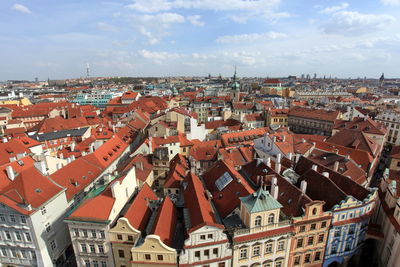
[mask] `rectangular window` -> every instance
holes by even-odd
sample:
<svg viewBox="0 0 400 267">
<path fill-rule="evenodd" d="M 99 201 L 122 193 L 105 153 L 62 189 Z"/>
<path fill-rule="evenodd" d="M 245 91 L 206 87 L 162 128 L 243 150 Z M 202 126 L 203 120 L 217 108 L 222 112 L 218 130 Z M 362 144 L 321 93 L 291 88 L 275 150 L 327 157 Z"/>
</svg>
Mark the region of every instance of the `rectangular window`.
<svg viewBox="0 0 400 267">
<path fill-rule="evenodd" d="M 316 229 L 316 224 L 314 223 L 310 225 L 310 229 L 311 231 Z"/>
<path fill-rule="evenodd" d="M 73 228 L 74 235 L 75 237 L 79 237 L 79 230 L 75 228 L 74 230 Z"/>
<path fill-rule="evenodd" d="M 96 260 L 93 261 L 93 266 L 95 267 L 99 267 L 98 261 Z"/>
<path fill-rule="evenodd" d="M 21 254 L 22 258 L 27 258 L 27 254 L 25 250 L 21 250 Z"/>
<path fill-rule="evenodd" d="M 321 223 L 321 228 L 326 228 L 327 223 L 325 222 L 327 221 L 325 221 Z"/>
<path fill-rule="evenodd" d="M 96 238 L 96 230 L 92 230 L 91 232 L 92 236 L 92 238 Z"/>
<path fill-rule="evenodd" d="M 216 256 L 218 256 L 218 248 L 214 248 L 213 250 L 213 254 Z"/>
<path fill-rule="evenodd" d="M 85 267 L 90 267 L 90 261 L 88 260 L 83 261 L 85 262 Z"/>
<path fill-rule="evenodd" d="M 145 254 L 145 260 L 151 260 L 151 255 L 149 254 Z"/>
<path fill-rule="evenodd" d="M 294 260 L 294 265 L 299 265 L 300 263 L 300 256 L 296 256 Z"/>
<path fill-rule="evenodd" d="M 298 239 L 297 242 L 297 248 L 304 246 L 303 245 L 303 239 Z"/>
<path fill-rule="evenodd" d="M 157 255 L 158 262 L 159 261 L 163 261 L 163 255 Z"/>
<path fill-rule="evenodd" d="M 117 234 L 117 238 L 118 240 L 122 240 L 123 239 L 121 234 Z"/>
<path fill-rule="evenodd" d="M 310 246 L 311 245 L 313 245 L 314 241 L 314 237 L 312 236 L 308 238 L 308 242 L 306 243 Z"/>
<path fill-rule="evenodd" d="M 1 249 L 2 256 L 6 257 L 7 255 L 7 251 L 3 246 Z"/>
<path fill-rule="evenodd" d="M 208 234 L 207 237 L 208 239 L 212 239 L 213 238 L 213 234 Z"/>
<path fill-rule="evenodd" d="M 50 223 L 47 223 L 45 224 L 46 232 L 50 232 L 51 231 L 51 227 Z"/>
<path fill-rule="evenodd" d="M 200 239 L 203 240 L 207 239 L 206 238 L 206 236 L 204 235 L 200 235 Z"/>
<path fill-rule="evenodd" d="M 314 261 L 318 261 L 321 260 L 321 252 L 316 252 L 315 254 Z"/>
<path fill-rule="evenodd" d="M 253 257 L 256 256 L 260 256 L 260 246 L 257 246 L 253 247 Z"/>
<path fill-rule="evenodd" d="M 219 264 L 218 262 L 218 267 L 225 267 L 225 262 L 220 262 Z"/>
<path fill-rule="evenodd" d="M 247 248 L 243 249 L 241 249 L 240 252 L 240 259 L 244 259 L 247 258 Z"/>
<path fill-rule="evenodd" d="M 86 229 L 84 229 L 83 231 L 82 229 L 83 235 L 84 237 L 88 237 L 88 233 Z"/>
<path fill-rule="evenodd" d="M 265 248 L 265 253 L 268 254 L 272 253 L 272 243 L 266 243 Z"/>
<path fill-rule="evenodd" d="M 104 254 L 104 249 L 103 245 L 98 245 L 98 249 L 99 253 Z"/>
<path fill-rule="evenodd" d="M 133 236 L 129 235 L 128 236 L 128 241 L 132 241 L 131 242 L 133 241 Z"/>
<path fill-rule="evenodd" d="M 54 251 L 55 250 L 57 246 L 55 240 L 51 240 L 50 243 L 51 250 Z"/>
<path fill-rule="evenodd" d="M 306 254 L 304 260 L 305 263 L 309 263 L 310 261 L 311 255 L 310 254 Z"/>
<path fill-rule="evenodd" d="M 200 258 L 200 251 L 195 251 L 195 256 L 196 258 Z"/>
<path fill-rule="evenodd" d="M 90 244 L 89 246 L 90 250 L 91 253 L 95 253 L 95 245 L 94 244 Z"/>
<path fill-rule="evenodd" d="M 104 231 L 100 231 L 100 236 L 103 240 L 105 237 L 105 232 Z"/>
<path fill-rule="evenodd" d="M 324 242 L 324 234 L 320 234 L 318 237 L 318 243 L 320 243 Z"/>
<path fill-rule="evenodd" d="M 279 241 L 278 244 L 277 250 L 280 251 L 284 250 L 284 247 L 285 241 Z"/>
<path fill-rule="evenodd" d="M 335 237 L 339 237 L 341 234 L 341 230 L 339 229 L 335 229 L 334 237 L 335 235 Z"/>
<path fill-rule="evenodd" d="M 125 257 L 124 252 L 124 250 L 119 249 L 118 252 L 118 254 L 120 258 L 124 258 Z"/>
<path fill-rule="evenodd" d="M 87 248 L 86 244 L 81 244 L 81 251 L 85 253 L 87 253 Z"/>
<path fill-rule="evenodd" d="M 305 232 L 305 226 L 303 225 L 301 226 L 300 227 L 299 232 Z"/>
<path fill-rule="evenodd" d="M 46 208 L 44 205 L 41 209 L 41 214 L 44 215 L 47 213 Z"/>
<path fill-rule="evenodd" d="M 26 240 L 29 242 L 31 242 L 31 238 L 30 233 L 25 233 Z"/>
<path fill-rule="evenodd" d="M 17 222 L 16 221 L 15 215 L 10 215 L 10 221 L 13 223 Z"/>
<path fill-rule="evenodd" d="M 101 267 L 107 267 L 107 263 L 104 261 L 101 262 Z"/>
<path fill-rule="evenodd" d="M 12 257 L 15 257 L 13 258 L 17 257 L 16 250 L 12 248 L 11 251 Z"/>
<path fill-rule="evenodd" d="M 5 231 L 5 233 L 6 239 L 11 240 L 11 235 L 9 231 Z"/>
<path fill-rule="evenodd" d="M 22 240 L 20 232 L 16 231 L 15 234 L 17 240 L 20 241 Z"/>
<path fill-rule="evenodd" d="M 204 250 L 204 256 L 209 257 L 209 250 Z"/>
<path fill-rule="evenodd" d="M 5 222 L 6 220 L 4 215 L 2 214 L 0 214 L 0 220 L 1 222 Z"/>
</svg>

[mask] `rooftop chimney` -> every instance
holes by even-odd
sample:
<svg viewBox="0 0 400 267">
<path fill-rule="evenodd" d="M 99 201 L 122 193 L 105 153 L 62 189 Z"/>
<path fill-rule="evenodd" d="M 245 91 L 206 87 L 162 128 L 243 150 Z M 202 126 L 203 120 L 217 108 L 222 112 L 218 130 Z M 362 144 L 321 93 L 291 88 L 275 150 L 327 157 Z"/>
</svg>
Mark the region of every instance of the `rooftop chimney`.
<svg viewBox="0 0 400 267">
<path fill-rule="evenodd" d="M 267 159 L 266 157 L 266 161 L 265 164 L 269 167 L 271 167 L 271 159 L 269 156 Z"/>
<path fill-rule="evenodd" d="M 278 185 L 274 184 L 272 184 L 271 190 L 271 194 L 273 197 L 273 198 L 277 200 L 278 198 L 279 189 Z"/>
<path fill-rule="evenodd" d="M 6 168 L 7 175 L 10 180 L 13 181 L 15 178 L 15 174 L 13 169 L 11 165 L 8 165 Z"/>
<path fill-rule="evenodd" d="M 335 172 L 337 172 L 339 168 L 339 161 L 335 161 L 334 166 L 334 168 L 333 168 Z"/>
<path fill-rule="evenodd" d="M 281 155 L 280 152 L 277 156 L 277 158 L 275 164 L 275 172 L 279 174 L 280 174 L 281 170 Z"/>
<path fill-rule="evenodd" d="M 301 183 L 300 188 L 303 194 L 306 194 L 307 184 L 307 183 L 304 179 Z"/>
<path fill-rule="evenodd" d="M 317 165 L 313 164 L 315 165 L 312 165 L 312 170 L 317 171 Z"/>
<path fill-rule="evenodd" d="M 41 171 L 43 175 L 48 175 L 46 166 L 46 162 L 45 161 L 41 161 L 40 164 L 40 171 Z"/>
<path fill-rule="evenodd" d="M 71 152 L 74 152 L 75 150 L 75 145 L 76 145 L 74 141 L 73 143 L 72 141 L 71 145 L 70 149 L 71 147 Z"/>
<path fill-rule="evenodd" d="M 5 137 L 3 137 L 3 143 L 7 143 L 8 141 L 9 140 Z"/>
<path fill-rule="evenodd" d="M 322 172 L 322 175 L 328 178 L 329 178 L 329 172 Z"/>
</svg>

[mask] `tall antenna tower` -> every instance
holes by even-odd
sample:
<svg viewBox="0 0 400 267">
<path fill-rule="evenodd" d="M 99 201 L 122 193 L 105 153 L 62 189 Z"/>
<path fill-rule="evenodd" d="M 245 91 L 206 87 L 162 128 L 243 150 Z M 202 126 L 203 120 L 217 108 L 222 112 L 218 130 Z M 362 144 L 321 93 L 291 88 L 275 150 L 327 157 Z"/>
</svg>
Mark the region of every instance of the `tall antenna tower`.
<svg viewBox="0 0 400 267">
<path fill-rule="evenodd" d="M 88 79 L 90 75 L 90 68 L 89 63 L 87 63 L 86 68 L 86 75 Z"/>
</svg>

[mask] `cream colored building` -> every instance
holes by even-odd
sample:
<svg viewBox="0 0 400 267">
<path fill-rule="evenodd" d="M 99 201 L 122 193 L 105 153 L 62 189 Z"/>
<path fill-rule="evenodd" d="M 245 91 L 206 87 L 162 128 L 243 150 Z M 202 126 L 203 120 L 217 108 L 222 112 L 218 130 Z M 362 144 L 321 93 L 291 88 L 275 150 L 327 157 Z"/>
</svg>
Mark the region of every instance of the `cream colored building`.
<svg viewBox="0 0 400 267">
<path fill-rule="evenodd" d="M 267 191 L 260 187 L 256 192 L 248 196 L 240 198 L 241 202 L 240 207 L 240 217 L 246 228 L 237 230 L 233 233 L 233 257 L 232 262 L 233 266 L 250 266 L 281 267 L 287 266 L 292 232 L 290 221 L 280 211 L 282 205 Z M 277 194 L 277 187 L 271 190 L 273 194 Z"/>
</svg>

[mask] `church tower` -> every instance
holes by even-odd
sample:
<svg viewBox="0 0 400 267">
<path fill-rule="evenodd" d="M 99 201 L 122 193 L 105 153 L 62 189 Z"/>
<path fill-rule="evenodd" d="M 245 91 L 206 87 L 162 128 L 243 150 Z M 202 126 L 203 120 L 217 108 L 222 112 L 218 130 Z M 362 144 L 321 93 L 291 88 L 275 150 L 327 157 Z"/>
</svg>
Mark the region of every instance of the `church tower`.
<svg viewBox="0 0 400 267">
<path fill-rule="evenodd" d="M 236 72 L 236 65 L 235 67 L 235 73 L 234 71 L 233 81 L 231 86 L 232 94 L 232 101 L 235 102 L 239 102 L 240 100 L 240 85 L 237 81 Z"/>
</svg>

